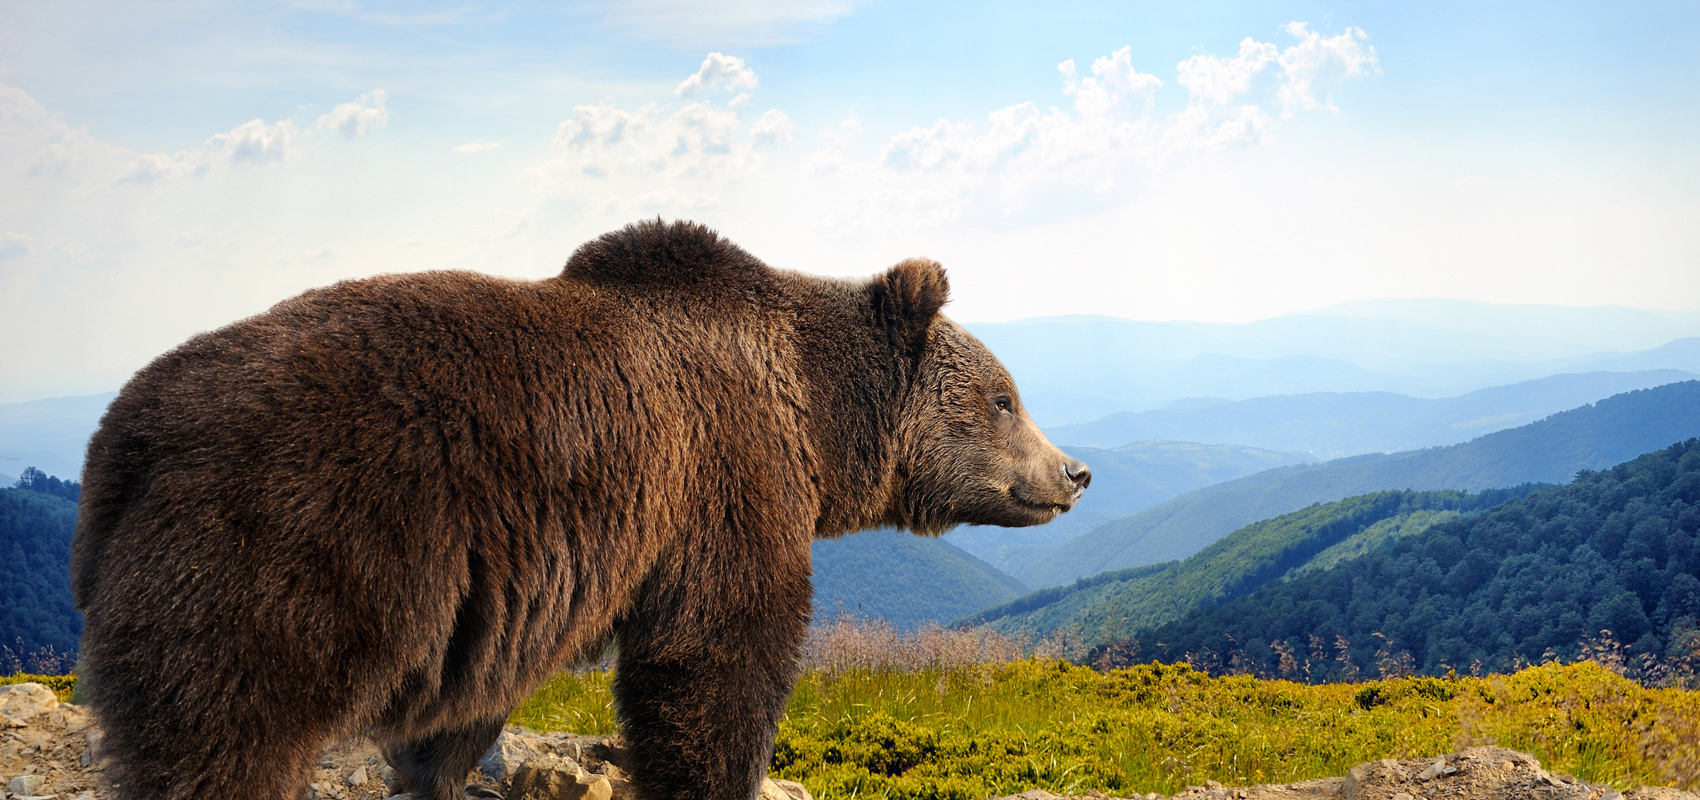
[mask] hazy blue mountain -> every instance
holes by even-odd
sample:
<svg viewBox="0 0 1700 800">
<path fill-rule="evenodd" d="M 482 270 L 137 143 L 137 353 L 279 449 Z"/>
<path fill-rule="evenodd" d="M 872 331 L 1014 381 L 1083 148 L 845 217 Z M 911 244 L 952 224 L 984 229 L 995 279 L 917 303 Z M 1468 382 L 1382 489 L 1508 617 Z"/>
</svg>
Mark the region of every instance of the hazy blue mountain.
<svg viewBox="0 0 1700 800">
<path fill-rule="evenodd" d="M 1580 359 L 1573 359 L 1579 368 L 1573 371 L 1592 370 L 1606 370 L 1621 371 L 1670 367 L 1700 373 L 1700 337 L 1675 340 L 1657 348 L 1641 351 L 1624 353 L 1596 354 Z"/>
<path fill-rule="evenodd" d="M 1385 455 L 1379 454 L 1338 459 L 1324 464 L 1284 467 L 1194 491 L 1095 529 L 1039 555 L 1010 573 L 1033 587 L 1057 586 L 1096 573 L 1185 558 L 1238 528 L 1311 505 L 1378 491 L 1457 489 L 1472 491 L 1531 483 L 1565 483 L 1582 469 L 1600 469 L 1700 434 L 1700 380 L 1620 394 L 1525 426 L 1488 434 L 1465 444 Z"/>
<path fill-rule="evenodd" d="M 1615 306 L 1575 307 L 1492 303 L 1444 298 L 1380 299 L 1349 302 L 1317 309 L 1306 314 L 1404 321 L 1452 331 L 1488 336 L 1532 337 L 1545 340 L 1566 341 L 1589 350 L 1635 351 L 1653 348 L 1679 338 L 1700 336 L 1700 311 L 1654 311 Z"/>
<path fill-rule="evenodd" d="M 115 396 L 116 391 L 94 395 L 51 398 L 24 402 L 0 404 L 0 472 L 8 476 L 5 485 L 9 485 L 24 468 L 33 465 L 47 473 L 75 480 L 80 474 L 86 446 L 107 406 Z"/>
<path fill-rule="evenodd" d="M 1019 566 L 1034 552 L 1060 543 L 1104 523 L 1128 515 L 1194 489 L 1256 473 L 1278 466 L 1313 462 L 1311 457 L 1233 445 L 1203 445 L 1189 442 L 1143 441 L 1109 449 L 1086 447 L 1064 447 L 1064 451 L 1090 465 L 1093 475 L 1091 487 L 1073 509 L 1047 525 L 1025 528 L 966 526 L 946 535 L 948 541 L 1006 572 Z"/>
<path fill-rule="evenodd" d="M 946 541 L 888 529 L 861 532 L 841 539 L 816 542 L 813 547 L 816 619 L 833 617 L 841 610 L 884 619 L 901 629 L 910 629 L 928 622 L 944 623 L 976 610 L 1007 601 L 1028 592 L 1027 586 Z"/>
<path fill-rule="evenodd" d="M 1050 428 L 1045 434 L 1058 445 L 1106 446 L 1148 439 L 1172 439 L 1210 443 L 1233 443 L 1288 452 L 1307 452 L 1324 459 L 1374 452 L 1394 452 L 1459 443 L 1490 432 L 1524 424 L 1617 393 L 1693 379 L 1700 375 L 1677 370 L 1651 370 L 1625 373 L 1607 372 L 1563 374 L 1441 399 L 1418 398 L 1390 393 L 1321 393 L 1259 397 L 1243 401 L 1186 406 L 1112 415 L 1091 423 Z"/>
<path fill-rule="evenodd" d="M 1654 315 L 1633 334 L 1607 335 L 1600 324 L 1579 322 L 1569 335 L 1560 324 L 1542 325 L 1519 335 L 1507 325 L 1481 332 L 1476 321 L 1437 317 L 1425 322 L 1312 313 L 1247 323 L 1144 322 L 1092 316 L 1055 317 L 968 325 L 1013 372 L 1032 417 L 1043 426 L 1084 423 L 1117 412 L 1151 410 L 1188 397 L 1221 397 L 1237 401 L 1267 395 L 1324 392 L 1390 392 L 1437 399 L 1562 373 L 1680 369 L 1700 374 L 1700 339 L 1688 346 L 1657 338 L 1669 333 L 1700 335 L 1699 315 Z M 1618 345 L 1654 342 L 1643 351 L 1617 351 Z M 1570 309 L 1545 309 L 1561 320 Z M 1513 314 L 1529 311 L 1528 307 L 1508 307 Z M 1465 330 L 1447 329 L 1446 324 L 1465 325 Z"/>
</svg>

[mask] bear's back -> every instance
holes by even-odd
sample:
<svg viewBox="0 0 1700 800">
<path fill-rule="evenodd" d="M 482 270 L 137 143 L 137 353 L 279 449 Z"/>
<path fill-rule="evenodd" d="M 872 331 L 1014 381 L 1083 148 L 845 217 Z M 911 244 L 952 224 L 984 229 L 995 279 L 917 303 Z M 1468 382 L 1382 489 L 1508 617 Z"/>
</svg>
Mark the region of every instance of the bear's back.
<svg viewBox="0 0 1700 800">
<path fill-rule="evenodd" d="M 618 507 L 551 512 L 595 518 L 637 518 L 657 512 L 636 507 L 707 495 L 713 487 L 690 487 L 699 463 L 803 453 L 800 396 L 784 317 L 756 295 L 773 292 L 770 270 L 699 228 L 682 235 L 627 229 L 580 248 L 563 275 L 534 283 L 455 271 L 402 274 L 347 281 L 286 300 L 265 313 L 195 337 L 138 372 L 113 403 L 90 445 L 74 582 L 79 604 L 86 600 L 107 544 L 136 499 L 167 496 L 148 487 L 160 475 L 191 491 L 206 513 L 289 520 L 299 546 L 333 555 L 350 518 L 380 519 L 415 530 L 438 524 L 444 500 L 483 508 L 455 513 L 510 517 L 568 495 L 614 501 Z M 429 555 L 401 542 L 387 555 L 406 562 Z M 126 547 L 147 548 L 146 538 L 166 533 L 135 528 Z M 629 488 L 640 484 L 650 492 L 628 503 Z"/>
</svg>

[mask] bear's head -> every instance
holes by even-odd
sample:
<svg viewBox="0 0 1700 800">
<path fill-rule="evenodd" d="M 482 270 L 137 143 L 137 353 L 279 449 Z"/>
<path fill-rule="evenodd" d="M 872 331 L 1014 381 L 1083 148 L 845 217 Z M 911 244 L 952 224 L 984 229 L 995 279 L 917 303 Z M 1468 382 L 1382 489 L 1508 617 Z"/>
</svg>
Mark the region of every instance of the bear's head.
<svg viewBox="0 0 1700 800">
<path fill-rule="evenodd" d="M 960 523 L 1016 527 L 1047 523 L 1072 507 L 1090 483 L 1089 468 L 1052 445 L 1028 416 L 1012 377 L 984 343 L 938 312 L 948 298 L 948 284 L 943 268 L 935 262 L 912 258 L 875 279 L 872 288 L 876 316 L 911 371 L 896 422 L 895 472 L 887 522 L 934 536 Z"/>
</svg>

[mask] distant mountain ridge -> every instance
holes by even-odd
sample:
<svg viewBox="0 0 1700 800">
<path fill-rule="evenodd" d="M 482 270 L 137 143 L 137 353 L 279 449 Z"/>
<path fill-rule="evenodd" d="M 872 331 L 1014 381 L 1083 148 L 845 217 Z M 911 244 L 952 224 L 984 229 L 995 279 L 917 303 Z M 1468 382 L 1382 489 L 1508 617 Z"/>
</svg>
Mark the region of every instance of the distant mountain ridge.
<svg viewBox="0 0 1700 800">
<path fill-rule="evenodd" d="M 1480 320 L 1450 321 L 1444 314 L 1425 318 L 1374 318 L 1328 313 L 1302 314 L 1244 323 L 1150 322 L 1091 316 L 1054 317 L 967 325 L 1009 368 L 1034 419 L 1045 427 L 1083 423 L 1114 413 L 1155 409 L 1187 397 L 1222 397 L 1237 401 L 1266 395 L 1326 392 L 1391 392 L 1435 399 L 1562 373 L 1675 369 L 1700 374 L 1700 314 L 1646 312 L 1627 309 L 1584 310 L 1507 306 L 1512 313 L 1547 317 L 1548 322 L 1520 331 L 1505 325 L 1483 331 Z M 1623 320 L 1615 329 L 1600 323 L 1606 317 Z"/>
<path fill-rule="evenodd" d="M 1618 393 L 1700 378 L 1697 374 L 1678 370 L 1565 374 L 1472 392 L 1452 398 L 1430 399 L 1387 393 L 1323 393 L 1267 396 L 1240 401 L 1112 415 L 1094 422 L 1046 429 L 1048 438 L 1060 445 L 1104 447 L 1148 439 L 1169 439 L 1217 444 L 1231 443 L 1286 452 L 1309 453 L 1323 459 L 1378 452 L 1398 452 L 1460 443 L 1486 433 L 1521 425 Z"/>
<path fill-rule="evenodd" d="M 1533 483 L 1565 483 L 1582 469 L 1600 469 L 1700 434 L 1700 381 L 1689 381 L 1616 395 L 1518 428 L 1492 433 L 1464 444 L 1394 454 L 1357 456 L 1313 466 L 1284 467 L 1201 489 L 1104 525 L 1052 549 L 1012 575 L 1033 587 L 1055 586 L 1102 572 L 1185 558 L 1236 529 L 1319 502 L 1331 502 L 1355 495 L 1394 489 L 1426 490 L 1455 489 L 1474 491 Z"/>
</svg>

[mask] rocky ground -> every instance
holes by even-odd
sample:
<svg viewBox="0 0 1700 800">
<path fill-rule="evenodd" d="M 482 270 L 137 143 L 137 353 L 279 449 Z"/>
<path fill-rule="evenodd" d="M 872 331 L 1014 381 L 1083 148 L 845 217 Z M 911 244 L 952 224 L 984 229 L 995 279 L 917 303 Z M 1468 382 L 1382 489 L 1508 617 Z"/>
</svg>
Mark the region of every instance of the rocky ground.
<svg viewBox="0 0 1700 800">
<path fill-rule="evenodd" d="M 1226 787 L 1212 782 L 1180 792 L 1172 800 L 1700 800 L 1700 795 L 1667 788 L 1641 788 L 1623 792 L 1544 771 L 1534 757 L 1491 746 L 1433 758 L 1377 761 L 1356 766 L 1344 777 L 1246 787 Z M 84 708 L 58 702 L 51 691 L 37 684 L 0 685 L 0 780 L 5 782 L 2 800 L 106 800 L 109 796 L 101 781 L 100 735 Z M 623 744 L 618 737 L 584 737 L 558 733 L 540 734 L 510 727 L 469 777 L 468 797 L 514 800 L 626 800 L 635 798 L 625 767 Z M 407 800 L 387 790 L 392 773 L 372 743 L 356 740 L 325 749 L 308 795 L 313 800 Z M 761 800 L 813 800 L 799 783 L 769 780 L 762 785 Z M 1070 798 L 1037 789 L 998 800 L 1123 800 L 1096 793 Z M 1157 800 L 1158 794 L 1135 795 L 1138 800 Z"/>
<path fill-rule="evenodd" d="M 1174 796 L 1172 800 L 1700 800 L 1700 795 L 1663 787 L 1644 787 L 1620 793 L 1610 787 L 1586 783 L 1573 777 L 1549 774 L 1530 755 L 1497 747 L 1480 747 L 1445 756 L 1402 760 L 1389 759 L 1357 765 L 1344 777 L 1245 787 L 1226 787 L 1214 782 L 1192 787 Z M 1036 790 L 998 800 L 1121 800 L 1098 793 L 1072 798 Z M 1144 800 L 1156 800 L 1157 794 L 1146 794 Z"/>
</svg>

